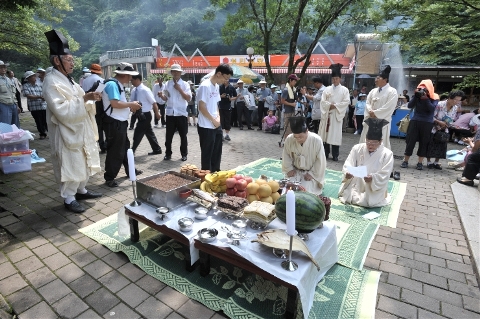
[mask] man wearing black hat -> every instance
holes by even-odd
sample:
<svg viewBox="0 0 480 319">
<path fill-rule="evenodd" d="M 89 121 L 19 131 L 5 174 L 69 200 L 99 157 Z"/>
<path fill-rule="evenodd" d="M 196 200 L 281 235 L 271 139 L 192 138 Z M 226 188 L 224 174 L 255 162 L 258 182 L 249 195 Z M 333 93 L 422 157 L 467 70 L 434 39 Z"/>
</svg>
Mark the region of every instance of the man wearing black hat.
<svg viewBox="0 0 480 319">
<path fill-rule="evenodd" d="M 352 149 L 343 167 L 344 178 L 339 191 L 339 200 L 346 204 L 352 204 L 365 207 L 381 207 L 387 205 L 390 201 L 390 196 L 388 193 L 388 184 L 394 161 L 392 151 L 382 144 L 382 136 L 383 128 L 390 123 L 383 119 L 369 118 L 364 122 L 370 127 L 366 135 L 366 142 L 355 145 Z M 365 167 L 367 176 L 356 173 L 349 173 L 352 171 L 351 167 Z"/>
<path fill-rule="evenodd" d="M 397 90 L 389 85 L 389 75 L 391 71 L 391 67 L 387 64 L 384 69 L 378 74 L 375 80 L 376 88 L 370 91 L 367 97 L 366 106 L 364 114 L 364 121 L 369 118 L 385 119 L 386 121 L 391 122 L 392 115 L 395 110 L 398 99 Z M 390 134 L 391 125 L 390 123 L 383 127 L 383 143 L 387 149 L 391 149 L 389 138 Z M 360 138 L 360 143 L 364 143 L 369 129 L 368 125 L 365 124 Z"/>
<path fill-rule="evenodd" d="M 326 88 L 325 84 L 324 86 L 324 82 L 325 82 L 323 78 L 319 76 L 315 76 L 312 80 L 313 80 L 315 89 L 317 90 L 315 94 L 313 95 L 309 93 L 305 95 L 307 99 L 313 101 L 313 104 L 311 113 L 311 117 L 314 128 L 314 132 L 318 132 L 320 120 L 321 118 L 321 109 L 320 104 L 323 92 Z"/>
<path fill-rule="evenodd" d="M 53 170 L 56 180 L 60 185 L 60 194 L 64 199 L 64 204 L 67 209 L 75 213 L 82 213 L 86 209 L 78 201 L 102 196 L 102 194 L 92 192 L 85 189 L 89 177 L 101 171 L 98 148 L 96 143 L 95 108 L 95 101 L 101 98 L 100 93 L 91 92 L 86 94 L 80 86 L 69 76 L 73 72 L 74 62 L 66 38 L 58 30 L 52 30 L 45 33 L 50 46 L 50 60 L 53 66 L 46 76 L 43 85 L 43 97 L 47 104 L 46 114 L 50 137 Z"/>
<path fill-rule="evenodd" d="M 343 119 L 346 115 L 346 111 L 350 102 L 349 97 L 350 97 L 348 89 L 340 84 L 341 80 L 341 70 L 343 66 L 342 64 L 333 64 L 329 67 L 332 71 L 332 84 L 325 89 L 322 95 L 322 99 L 320 103 L 321 109 L 321 118 L 318 133 L 324 142 L 325 152 L 326 158 L 328 158 L 330 151 L 330 143 L 332 146 L 332 155 L 334 161 L 338 161 L 339 153 L 339 147 L 342 143 L 342 135 Z"/>
<path fill-rule="evenodd" d="M 305 117 L 289 117 L 289 123 L 292 133 L 285 140 L 282 158 L 282 171 L 289 178 L 294 181 L 298 181 L 309 192 L 319 195 L 321 194 L 325 183 L 324 179 L 326 167 L 326 159 L 322 139 L 316 134 L 308 131 Z"/>
</svg>

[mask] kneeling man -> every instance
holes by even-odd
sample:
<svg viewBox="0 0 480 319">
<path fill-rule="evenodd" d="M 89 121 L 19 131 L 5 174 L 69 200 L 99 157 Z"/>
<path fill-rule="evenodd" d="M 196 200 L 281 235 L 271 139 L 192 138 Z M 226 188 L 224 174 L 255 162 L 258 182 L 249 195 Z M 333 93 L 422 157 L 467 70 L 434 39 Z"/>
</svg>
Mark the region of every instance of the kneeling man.
<svg viewBox="0 0 480 319">
<path fill-rule="evenodd" d="M 326 159 L 322 140 L 320 136 L 314 133 L 308 131 L 305 117 L 290 117 L 289 123 L 292 133 L 285 140 L 282 158 L 282 171 L 290 180 L 299 182 L 307 191 L 317 195 L 321 194 L 325 183 L 324 179 L 326 167 Z"/>
<path fill-rule="evenodd" d="M 343 167 L 344 178 L 339 191 L 339 199 L 346 204 L 352 204 L 365 207 L 381 207 L 390 203 L 390 196 L 387 190 L 390 175 L 393 169 L 394 160 L 392 151 L 386 148 L 382 143 L 382 128 L 390 122 L 383 119 L 369 118 L 364 122 L 366 122 L 369 128 L 366 137 L 366 142 L 355 145 L 352 149 Z M 347 171 L 347 166 L 353 167 L 366 166 L 367 172 L 367 176 L 362 178 L 354 176 Z"/>
</svg>

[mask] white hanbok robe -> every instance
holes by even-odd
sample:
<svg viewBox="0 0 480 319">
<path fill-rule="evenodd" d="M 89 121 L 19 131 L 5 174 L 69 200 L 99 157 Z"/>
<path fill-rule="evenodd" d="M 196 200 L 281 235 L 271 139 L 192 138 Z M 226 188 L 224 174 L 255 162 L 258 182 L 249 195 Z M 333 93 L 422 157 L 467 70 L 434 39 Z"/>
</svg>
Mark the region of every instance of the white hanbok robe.
<svg viewBox="0 0 480 319">
<path fill-rule="evenodd" d="M 379 92 L 378 88 L 371 90 L 367 97 L 365 110 L 364 113 L 364 121 L 370 118 L 369 111 L 374 111 L 376 118 L 388 120 L 389 124 L 384 126 L 382 130 L 383 144 L 386 148 L 391 149 L 390 142 L 390 136 L 392 116 L 397 104 L 398 98 L 397 91 L 387 83 L 383 88 L 381 92 Z M 363 124 L 363 129 L 359 143 L 365 143 L 366 139 L 366 135 L 369 128 L 365 121 Z"/>
<path fill-rule="evenodd" d="M 321 108 L 321 117 L 318 134 L 322 139 L 325 142 L 332 145 L 342 145 L 342 136 L 343 118 L 345 117 L 346 111 L 350 102 L 350 95 L 348 89 L 341 85 L 334 87 L 330 84 L 323 92 L 320 104 Z M 336 105 L 334 109 L 330 110 L 330 105 L 332 104 Z"/>
<path fill-rule="evenodd" d="M 308 131 L 308 136 L 303 145 L 297 142 L 292 133 L 287 137 L 285 141 L 282 158 L 282 171 L 285 174 L 294 169 L 296 170 L 296 175 L 290 178 L 291 181 L 297 181 L 309 192 L 318 195 L 322 193 L 325 181 L 324 181 L 326 166 L 326 159 L 322 139 L 316 134 Z M 308 181 L 303 178 L 307 172 L 312 176 L 312 180 Z"/>
<path fill-rule="evenodd" d="M 47 103 L 47 108 L 46 112 L 49 131 L 54 175 L 58 183 L 71 182 L 83 182 L 96 173 L 101 171 L 98 146 L 96 142 L 98 133 L 95 117 L 96 112 L 95 101 L 89 101 L 85 103 L 83 97 L 85 93 L 81 87 L 76 82 L 73 86 L 65 75 L 53 69 L 46 74 L 43 84 L 43 95 Z"/>
<path fill-rule="evenodd" d="M 348 204 L 352 204 L 365 207 L 381 207 L 390 203 L 390 196 L 387 191 L 390 175 L 393 169 L 394 160 L 392 151 L 382 145 L 377 149 L 374 153 L 370 154 L 365 143 L 361 143 L 354 146 L 344 164 L 343 169 L 344 177 L 347 171 L 346 166 L 356 167 L 361 166 L 366 166 L 368 175 L 372 175 L 372 182 L 366 183 L 363 178 L 355 177 L 346 180 L 345 176 L 339 191 L 339 198 L 342 203 Z"/>
</svg>

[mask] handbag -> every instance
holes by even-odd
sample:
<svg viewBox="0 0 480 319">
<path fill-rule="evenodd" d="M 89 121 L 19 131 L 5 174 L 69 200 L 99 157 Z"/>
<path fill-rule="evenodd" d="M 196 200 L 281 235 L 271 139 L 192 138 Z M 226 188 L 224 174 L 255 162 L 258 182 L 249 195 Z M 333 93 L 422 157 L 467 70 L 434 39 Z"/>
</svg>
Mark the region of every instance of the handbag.
<svg viewBox="0 0 480 319">
<path fill-rule="evenodd" d="M 402 119 L 397 123 L 398 128 L 399 132 L 405 133 L 405 134 L 407 133 L 410 120 L 410 113 L 409 113 Z"/>
<path fill-rule="evenodd" d="M 444 131 L 439 131 L 441 130 L 434 132 L 434 141 L 440 143 L 446 143 L 449 139 L 449 134 Z"/>
</svg>

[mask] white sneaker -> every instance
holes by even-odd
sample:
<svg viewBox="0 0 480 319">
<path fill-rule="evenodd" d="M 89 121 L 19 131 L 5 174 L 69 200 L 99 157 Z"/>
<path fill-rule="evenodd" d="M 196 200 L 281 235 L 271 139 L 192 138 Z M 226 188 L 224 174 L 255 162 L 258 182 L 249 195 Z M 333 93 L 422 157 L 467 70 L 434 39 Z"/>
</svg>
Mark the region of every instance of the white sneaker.
<svg viewBox="0 0 480 319">
<path fill-rule="evenodd" d="M 154 125 L 154 128 L 160 128 L 161 126 L 157 124 L 158 125 Z"/>
<path fill-rule="evenodd" d="M 358 131 L 355 131 L 354 135 L 358 135 Z"/>
</svg>

